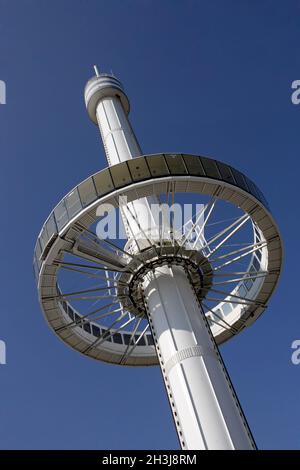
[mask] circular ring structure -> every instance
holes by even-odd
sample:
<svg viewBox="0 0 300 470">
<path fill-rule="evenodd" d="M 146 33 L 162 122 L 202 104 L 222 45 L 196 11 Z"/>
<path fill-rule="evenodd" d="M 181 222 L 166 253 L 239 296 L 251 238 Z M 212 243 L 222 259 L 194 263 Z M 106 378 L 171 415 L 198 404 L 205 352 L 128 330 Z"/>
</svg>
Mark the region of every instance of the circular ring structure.
<svg viewBox="0 0 300 470">
<path fill-rule="evenodd" d="M 93 358 L 112 363 L 128 365 L 158 365 L 154 342 L 143 310 L 133 310 L 143 305 L 129 305 L 128 298 L 139 304 L 139 278 L 143 272 L 157 267 L 157 263 L 182 264 L 190 276 L 196 294 L 206 308 L 206 315 L 216 342 L 221 344 L 254 322 L 266 308 L 269 299 L 277 284 L 282 264 L 282 246 L 280 234 L 264 197 L 255 184 L 244 175 L 230 166 L 206 157 L 183 154 L 158 154 L 138 157 L 100 171 L 85 180 L 68 193 L 52 211 L 39 234 L 34 253 L 34 266 L 40 302 L 47 321 L 56 334 L 66 343 L 76 350 Z M 109 240 L 98 240 L 91 228 L 97 222 L 97 207 L 109 204 L 118 209 L 118 196 L 126 196 L 129 203 L 139 198 L 171 193 L 175 195 L 191 194 L 195 197 L 206 196 L 209 200 L 205 207 L 205 214 L 212 212 L 215 205 L 226 203 L 240 211 L 235 219 L 229 222 L 207 240 L 191 246 L 185 235 L 172 243 L 163 238 L 135 253 L 125 246 L 117 246 Z M 59 275 L 63 272 L 75 273 L 96 283 L 92 288 L 68 292 L 60 283 Z M 252 242 L 228 245 L 228 243 L 247 223 Z M 92 297 L 96 308 L 89 312 L 81 312 L 73 303 L 90 301 Z M 228 266 L 238 266 L 247 259 L 247 269 L 228 271 Z M 102 321 L 105 316 L 114 319 L 109 326 Z M 227 244 L 229 252 L 221 251 Z M 192 221 L 193 231 L 198 227 Z M 218 225 L 211 224 L 214 231 Z M 108 304 L 102 306 L 107 298 Z"/>
</svg>

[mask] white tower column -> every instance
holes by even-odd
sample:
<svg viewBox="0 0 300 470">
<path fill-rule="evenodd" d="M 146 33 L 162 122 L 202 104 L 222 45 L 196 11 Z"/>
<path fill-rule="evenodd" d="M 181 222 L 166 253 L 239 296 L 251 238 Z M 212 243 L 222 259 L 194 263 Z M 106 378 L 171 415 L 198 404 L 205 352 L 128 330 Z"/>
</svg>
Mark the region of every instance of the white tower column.
<svg viewBox="0 0 300 470">
<path fill-rule="evenodd" d="M 129 101 L 123 90 L 121 83 L 114 77 L 104 74 L 100 74 L 89 81 L 87 85 L 85 95 L 86 105 L 90 116 L 93 121 L 98 124 L 109 166 L 140 156 L 142 153 L 138 142 L 135 136 L 127 115 L 129 111 Z M 153 218 L 149 204 L 158 203 L 154 197 L 148 198 L 145 197 L 123 206 L 121 212 L 126 232 L 129 239 L 135 239 L 140 240 L 140 246 L 145 246 L 145 239 L 151 236 L 151 232 L 155 226 L 155 222 Z M 133 249 L 136 249 L 136 245 L 132 244 Z"/>
<path fill-rule="evenodd" d="M 255 445 L 227 373 L 224 366 L 206 319 L 196 298 L 184 269 L 178 266 L 168 267 L 156 268 L 155 273 L 149 273 L 144 283 L 146 306 L 170 403 L 181 444 L 183 449 L 254 449 Z"/>
</svg>

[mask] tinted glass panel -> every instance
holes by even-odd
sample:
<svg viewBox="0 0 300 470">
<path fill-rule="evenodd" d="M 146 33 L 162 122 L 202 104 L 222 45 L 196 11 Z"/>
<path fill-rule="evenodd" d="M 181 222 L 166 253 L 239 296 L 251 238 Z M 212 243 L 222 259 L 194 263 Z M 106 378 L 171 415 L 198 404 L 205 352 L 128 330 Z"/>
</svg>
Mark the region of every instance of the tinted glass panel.
<svg viewBox="0 0 300 470">
<path fill-rule="evenodd" d="M 34 261 L 33 266 L 34 264 L 34 268 L 35 278 L 37 282 L 38 280 L 39 268 L 39 264 L 37 263 L 36 256 L 34 256 Z"/>
<path fill-rule="evenodd" d="M 93 324 L 92 327 L 92 332 L 95 337 L 100 337 L 101 331 L 100 333 L 100 328 L 97 326 Z"/>
<path fill-rule="evenodd" d="M 187 172 L 182 158 L 181 155 L 167 155 L 166 153 L 165 157 L 170 173 L 176 175 L 186 174 Z"/>
<path fill-rule="evenodd" d="M 146 157 L 147 162 L 150 169 L 150 172 L 152 176 L 166 176 L 170 174 L 165 160 L 162 155 L 152 155 L 154 156 L 150 156 Z"/>
<path fill-rule="evenodd" d="M 110 341 L 111 343 L 111 338 L 110 334 L 106 329 L 102 329 L 102 333 L 103 337 L 106 341 Z"/>
<path fill-rule="evenodd" d="M 56 222 L 58 229 L 59 230 L 60 230 L 65 226 L 69 219 L 68 220 L 68 216 L 66 208 L 64 201 L 61 201 L 58 205 L 54 210 L 54 213 Z"/>
<path fill-rule="evenodd" d="M 141 337 L 137 345 L 138 346 L 144 346 L 146 344 L 145 341 L 144 337 Z M 135 335 L 135 341 L 137 341 L 140 335 Z"/>
<path fill-rule="evenodd" d="M 131 335 L 127 334 L 123 334 L 124 343 L 127 345 L 128 345 L 131 337 Z"/>
<path fill-rule="evenodd" d="M 134 181 L 136 181 L 144 179 L 150 177 L 150 172 L 145 159 L 143 158 L 134 158 L 136 159 L 128 160 L 128 163 L 127 161 L 129 168 L 130 172 Z"/>
<path fill-rule="evenodd" d="M 115 187 L 119 188 L 126 185 L 127 184 L 131 183 L 132 181 L 126 162 L 124 162 L 110 168 L 110 170 L 113 182 Z"/>
<path fill-rule="evenodd" d="M 70 306 L 68 304 L 67 308 L 67 312 L 69 316 L 73 321 L 74 319 L 74 312 Z"/>
<path fill-rule="evenodd" d="M 232 310 L 232 305 L 229 303 L 224 304 L 222 307 L 224 317 L 225 316 L 231 312 Z"/>
<path fill-rule="evenodd" d="M 202 166 L 200 157 L 189 155 L 185 155 L 184 153 L 183 158 L 186 166 L 190 175 L 199 176 L 204 176 L 205 174 Z"/>
<path fill-rule="evenodd" d="M 239 187 L 249 192 L 249 190 L 244 178 L 243 174 L 231 167 L 231 170 L 233 174 L 237 184 Z"/>
<path fill-rule="evenodd" d="M 237 295 L 241 297 L 245 297 L 247 292 L 246 291 L 245 287 L 242 285 L 241 285 L 238 290 Z"/>
<path fill-rule="evenodd" d="M 47 244 L 49 240 L 49 239 L 45 225 L 42 230 L 41 234 L 39 238 L 42 249 L 44 252 L 45 247 Z"/>
<path fill-rule="evenodd" d="M 120 344 L 122 344 L 122 337 L 120 333 L 115 333 L 113 336 L 113 342 Z"/>
<path fill-rule="evenodd" d="M 38 238 L 35 248 L 35 253 L 38 260 L 40 259 L 41 253 L 42 253 L 40 243 Z"/>
<path fill-rule="evenodd" d="M 75 320 L 77 324 L 78 322 L 78 325 L 76 326 L 82 327 L 82 326 L 81 322 L 80 324 L 81 318 L 78 314 L 75 313 Z"/>
<path fill-rule="evenodd" d="M 147 337 L 148 345 L 154 345 L 154 343 L 152 335 L 149 335 L 148 333 Z"/>
<path fill-rule="evenodd" d="M 83 327 L 86 332 L 91 333 L 91 328 L 90 323 L 84 323 Z"/>
<path fill-rule="evenodd" d="M 211 159 L 205 157 L 201 157 L 201 161 L 205 171 L 206 175 L 210 177 L 220 179 L 220 175 L 215 161 Z"/>
<path fill-rule="evenodd" d="M 92 178 L 89 178 L 89 179 L 85 181 L 78 186 L 78 189 L 80 197 L 83 207 L 87 206 L 89 204 L 94 201 L 97 197 L 97 196 L 94 184 Z"/>
<path fill-rule="evenodd" d="M 254 256 L 253 262 L 254 268 L 258 271 L 260 268 L 260 264 L 257 258 L 255 257 Z"/>
<path fill-rule="evenodd" d="M 220 162 L 217 162 L 217 165 L 220 173 L 223 180 L 228 182 L 232 184 L 235 184 L 235 181 L 231 172 L 230 167 Z"/>
<path fill-rule="evenodd" d="M 74 189 L 76 190 L 74 190 L 65 197 L 65 204 L 68 212 L 69 218 L 71 218 L 79 212 L 82 208 L 81 202 L 79 196 L 77 188 Z"/>
<path fill-rule="evenodd" d="M 50 239 L 53 235 L 57 233 L 57 229 L 55 221 L 53 214 L 51 214 L 51 215 L 47 221 L 46 223 L 47 231 L 49 238 Z"/>
<path fill-rule="evenodd" d="M 114 189 L 113 182 L 110 173 L 111 172 L 107 169 L 106 169 L 93 176 L 93 178 L 97 192 L 98 196 L 100 196 L 106 194 L 112 190 Z"/>
</svg>

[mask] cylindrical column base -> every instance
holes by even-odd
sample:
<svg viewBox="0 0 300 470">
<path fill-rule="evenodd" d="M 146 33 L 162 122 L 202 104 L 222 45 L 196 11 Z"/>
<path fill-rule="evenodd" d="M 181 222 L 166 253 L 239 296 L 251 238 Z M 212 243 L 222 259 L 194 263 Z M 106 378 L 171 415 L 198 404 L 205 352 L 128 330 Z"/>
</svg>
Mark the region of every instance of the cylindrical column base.
<svg viewBox="0 0 300 470">
<path fill-rule="evenodd" d="M 184 269 L 178 266 L 167 267 L 163 266 L 148 274 L 144 282 L 144 292 L 149 321 L 152 331 L 162 372 L 181 445 L 183 449 L 255 449 L 255 444 L 224 365 L 204 314 L 198 302 Z"/>
</svg>

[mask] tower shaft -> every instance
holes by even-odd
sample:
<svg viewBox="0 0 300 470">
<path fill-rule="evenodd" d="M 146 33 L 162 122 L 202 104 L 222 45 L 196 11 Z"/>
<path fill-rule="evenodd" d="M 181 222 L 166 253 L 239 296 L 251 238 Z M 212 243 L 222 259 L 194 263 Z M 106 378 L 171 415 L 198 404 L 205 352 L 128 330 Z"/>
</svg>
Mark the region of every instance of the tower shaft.
<svg viewBox="0 0 300 470">
<path fill-rule="evenodd" d="M 150 326 L 154 337 L 160 365 L 179 438 L 183 449 L 254 449 L 255 445 L 213 337 L 202 309 L 197 300 L 185 270 L 177 266 L 163 266 L 156 269 L 145 277 L 143 287 Z M 109 166 L 141 155 L 141 150 L 128 119 L 129 102 L 120 84 L 114 77 L 100 75 L 89 81 L 86 90 L 86 103 L 89 114 L 94 122 L 98 123 Z M 125 228 L 129 239 L 140 238 L 145 239 L 145 234 L 149 233 L 149 221 L 151 221 L 151 212 L 148 198 L 142 198 L 127 205 L 122 211 Z"/>
<path fill-rule="evenodd" d="M 144 283 L 146 304 L 150 324 L 156 344 L 159 361 L 174 419 L 181 444 L 183 449 L 252 449 L 254 444 L 248 427 L 208 324 L 184 270 L 180 266 L 165 267 L 157 268 L 154 273 L 149 273 Z"/>
</svg>

